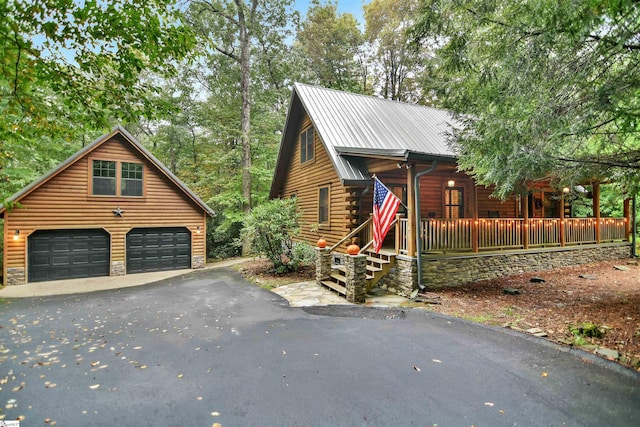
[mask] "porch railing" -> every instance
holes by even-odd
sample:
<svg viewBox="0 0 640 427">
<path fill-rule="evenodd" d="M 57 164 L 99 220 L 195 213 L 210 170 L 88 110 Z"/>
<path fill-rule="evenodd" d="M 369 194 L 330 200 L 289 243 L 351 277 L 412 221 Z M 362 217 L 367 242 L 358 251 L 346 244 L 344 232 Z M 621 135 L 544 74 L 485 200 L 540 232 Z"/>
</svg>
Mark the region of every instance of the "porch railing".
<svg viewBox="0 0 640 427">
<path fill-rule="evenodd" d="M 598 243 L 597 220 L 593 218 L 540 219 L 536 218 L 527 219 L 517 218 L 482 218 L 477 220 L 469 219 L 422 219 L 421 224 L 422 247 L 424 252 L 455 251 L 473 251 L 476 238 L 478 250 L 521 249 L 527 247 L 563 246 Z M 626 218 L 601 218 L 599 222 L 599 242 L 625 241 L 626 237 Z M 396 229 L 397 247 L 399 253 L 407 254 L 407 219 L 403 218 L 398 221 Z"/>
</svg>

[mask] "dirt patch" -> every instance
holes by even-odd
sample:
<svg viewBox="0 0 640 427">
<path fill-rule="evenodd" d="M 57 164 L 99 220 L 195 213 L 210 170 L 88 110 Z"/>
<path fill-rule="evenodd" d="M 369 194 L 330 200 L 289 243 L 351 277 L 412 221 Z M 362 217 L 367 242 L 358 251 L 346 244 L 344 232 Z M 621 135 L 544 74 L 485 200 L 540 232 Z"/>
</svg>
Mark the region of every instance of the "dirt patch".
<svg viewBox="0 0 640 427">
<path fill-rule="evenodd" d="M 439 296 L 439 304 L 409 303 L 414 307 L 420 307 L 473 321 L 525 331 L 535 328 L 541 329 L 548 339 L 561 344 L 577 346 L 592 352 L 604 348 L 619 352 L 618 362 L 640 371 L 640 268 L 637 261 L 621 260 L 616 262 L 603 262 L 541 272 L 523 274 L 479 282 L 467 286 L 429 291 Z M 315 266 L 304 266 L 299 271 L 280 275 L 274 273 L 269 262 L 263 259 L 256 259 L 235 267 L 246 279 L 268 289 L 291 283 L 314 280 Z M 545 282 L 532 282 L 531 278 L 540 278 Z M 504 290 L 510 290 L 513 294 L 507 294 Z"/>
<path fill-rule="evenodd" d="M 640 370 L 640 268 L 637 261 L 622 260 L 615 262 L 603 262 L 542 272 L 523 274 L 479 282 L 462 287 L 429 291 L 440 296 L 441 304 L 428 306 L 434 311 L 483 323 L 523 330 L 539 328 L 550 340 L 567 345 L 575 345 L 594 352 L 601 347 L 620 352 L 619 362 Z M 532 282 L 532 278 L 539 278 L 545 282 Z"/>
<path fill-rule="evenodd" d="M 269 289 L 288 284 L 315 280 L 315 265 L 303 265 L 297 271 L 279 274 L 275 272 L 272 264 L 268 259 L 257 258 L 250 261 L 234 266 L 233 269 L 237 271 L 248 281 L 256 284 L 262 287 Z"/>
</svg>

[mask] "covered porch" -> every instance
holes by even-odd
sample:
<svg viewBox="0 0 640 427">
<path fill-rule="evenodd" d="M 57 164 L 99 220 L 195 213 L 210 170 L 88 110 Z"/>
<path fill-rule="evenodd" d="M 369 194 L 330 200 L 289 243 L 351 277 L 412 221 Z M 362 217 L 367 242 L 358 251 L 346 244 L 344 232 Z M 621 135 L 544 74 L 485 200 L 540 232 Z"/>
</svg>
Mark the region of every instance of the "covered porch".
<svg viewBox="0 0 640 427">
<path fill-rule="evenodd" d="M 619 217 L 601 216 L 600 201 L 601 184 L 597 181 L 579 187 L 580 191 L 567 188 L 554 189 L 548 182 L 530 185 L 526 194 L 515 195 L 505 202 L 491 197 L 492 189 L 477 185 L 471 177 L 455 171 L 455 165 L 422 166 L 414 164 L 398 164 L 393 171 L 379 171 L 378 178 L 403 201 L 403 207 L 385 241 L 385 247 L 397 254 L 413 257 L 418 255 L 464 253 L 468 254 L 509 250 L 537 250 L 541 248 L 566 247 L 585 245 L 596 245 L 617 242 L 629 242 L 632 223 L 631 202 L 629 198 L 624 199 L 622 209 L 623 215 Z M 359 225 L 357 233 L 353 233 L 365 251 L 372 239 L 371 219 L 367 218 Z M 591 204 L 585 213 L 584 205 L 580 211 L 573 207 L 577 200 Z M 371 206 L 372 202 L 365 192 L 360 201 L 363 206 Z"/>
<path fill-rule="evenodd" d="M 623 217 L 604 217 L 600 211 L 600 183 L 595 181 L 582 187 L 580 194 L 572 194 L 572 189 L 554 189 L 547 183 L 535 183 L 524 193 L 503 201 L 491 197 L 492 189 L 477 185 L 470 176 L 455 172 L 455 165 L 422 165 L 398 163 L 393 170 L 378 168 L 376 175 L 405 205 L 396 216 L 380 254 L 371 253 L 373 222 L 371 216 L 372 196 L 366 188 L 359 193 L 351 188 L 350 197 L 356 194 L 364 221 L 354 221 L 351 231 L 329 248 L 319 251 L 324 264 L 318 267 L 317 281 L 347 296 L 349 300 L 357 302 L 374 286 L 383 286 L 403 296 L 411 296 L 418 288 L 429 287 L 454 286 L 479 280 L 524 272 L 531 272 L 606 259 L 617 259 L 631 256 L 631 199 L 623 200 Z M 355 258 L 340 254 L 352 240 L 360 245 L 359 255 Z M 577 197 L 588 198 L 590 209 L 573 209 L 572 203 Z M 350 215 L 357 212 L 350 205 Z"/>
</svg>

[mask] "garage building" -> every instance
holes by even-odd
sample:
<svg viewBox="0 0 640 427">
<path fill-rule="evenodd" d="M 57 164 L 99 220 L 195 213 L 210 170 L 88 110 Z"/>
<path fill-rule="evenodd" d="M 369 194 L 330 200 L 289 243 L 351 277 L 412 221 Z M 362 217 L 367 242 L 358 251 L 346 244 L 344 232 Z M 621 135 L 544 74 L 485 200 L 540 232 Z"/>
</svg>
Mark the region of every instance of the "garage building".
<svg viewBox="0 0 640 427">
<path fill-rule="evenodd" d="M 54 280 L 104 276 L 114 276 L 135 273 L 204 267 L 206 258 L 206 218 L 213 213 L 202 200 L 191 191 L 122 127 L 117 128 L 88 145 L 50 172 L 11 197 L 10 201 L 18 202 L 20 206 L 8 211 L 2 207 L 0 214 L 4 219 L 4 258 L 3 285 L 13 285 Z"/>
</svg>

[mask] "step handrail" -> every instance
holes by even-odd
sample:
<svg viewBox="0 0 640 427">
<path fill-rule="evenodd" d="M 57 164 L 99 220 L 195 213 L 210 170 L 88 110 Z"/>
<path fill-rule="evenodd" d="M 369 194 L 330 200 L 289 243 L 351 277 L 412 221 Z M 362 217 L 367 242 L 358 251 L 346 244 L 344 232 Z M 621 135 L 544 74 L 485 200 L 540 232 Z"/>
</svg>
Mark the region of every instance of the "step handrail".
<svg viewBox="0 0 640 427">
<path fill-rule="evenodd" d="M 369 225 L 372 220 L 372 218 L 370 217 L 359 226 L 348 234 L 334 245 L 328 249 L 332 253 L 335 249 L 346 241 L 354 236 L 364 229 L 365 227 Z"/>
<path fill-rule="evenodd" d="M 374 242 L 375 241 L 371 240 L 360 249 L 359 254 L 361 254 L 368 250 L 369 247 L 373 245 Z M 398 217 L 395 217 L 397 218 L 393 220 L 390 225 L 390 228 L 394 226 L 398 221 Z"/>
</svg>

